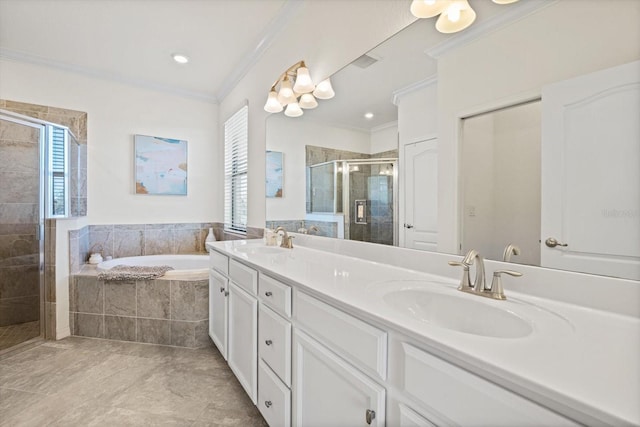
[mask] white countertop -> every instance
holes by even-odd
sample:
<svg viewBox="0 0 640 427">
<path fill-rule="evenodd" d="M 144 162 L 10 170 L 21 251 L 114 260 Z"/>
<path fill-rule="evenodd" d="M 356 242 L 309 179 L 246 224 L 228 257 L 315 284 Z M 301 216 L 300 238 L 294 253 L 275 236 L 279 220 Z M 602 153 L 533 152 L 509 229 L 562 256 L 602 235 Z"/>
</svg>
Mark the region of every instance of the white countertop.
<svg viewBox="0 0 640 427">
<path fill-rule="evenodd" d="M 421 341 L 436 354 L 561 413 L 587 424 L 640 425 L 640 319 L 506 290 L 508 301 L 496 301 L 456 291 L 458 280 L 300 246 L 274 254 L 251 252 L 250 247 L 265 247 L 261 240 L 213 242 L 210 247 L 311 293 L 343 306 Z M 473 335 L 435 326 L 392 308 L 383 299 L 383 294 L 401 287 L 430 289 L 437 292 L 454 293 L 457 297 L 470 299 L 511 311 L 531 321 L 533 333 L 521 338 L 497 338 Z"/>
</svg>

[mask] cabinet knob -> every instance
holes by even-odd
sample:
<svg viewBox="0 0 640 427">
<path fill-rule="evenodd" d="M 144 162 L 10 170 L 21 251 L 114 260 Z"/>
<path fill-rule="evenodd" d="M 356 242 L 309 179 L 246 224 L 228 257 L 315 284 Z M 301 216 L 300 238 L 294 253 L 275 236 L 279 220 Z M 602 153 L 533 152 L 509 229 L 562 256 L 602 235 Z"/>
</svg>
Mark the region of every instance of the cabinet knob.
<svg viewBox="0 0 640 427">
<path fill-rule="evenodd" d="M 224 287 L 220 287 L 220 291 L 221 293 L 225 291 L 225 288 Z"/>
<path fill-rule="evenodd" d="M 268 409 L 269 408 L 272 406 L 272 402 L 270 401 L 265 401 L 265 405 Z"/>
<path fill-rule="evenodd" d="M 265 291 L 265 296 L 270 297 L 273 295 L 271 291 L 267 291 L 266 293 Z"/>
<path fill-rule="evenodd" d="M 224 294 L 225 297 L 229 295 L 229 292 L 227 291 L 225 291 Z"/>
<path fill-rule="evenodd" d="M 268 346 L 270 346 L 272 344 L 272 340 L 265 340 L 265 344 Z"/>
<path fill-rule="evenodd" d="M 375 418 L 376 414 L 374 410 L 367 409 L 366 412 L 365 418 L 368 425 L 370 425 Z"/>
</svg>

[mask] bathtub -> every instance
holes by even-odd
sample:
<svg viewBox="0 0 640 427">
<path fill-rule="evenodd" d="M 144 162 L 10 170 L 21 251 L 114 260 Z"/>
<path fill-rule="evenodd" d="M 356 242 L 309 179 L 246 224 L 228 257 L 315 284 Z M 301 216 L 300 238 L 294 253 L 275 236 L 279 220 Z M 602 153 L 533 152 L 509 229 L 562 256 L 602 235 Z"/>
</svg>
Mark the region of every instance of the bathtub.
<svg viewBox="0 0 640 427">
<path fill-rule="evenodd" d="M 168 279 L 194 275 L 208 277 L 208 255 L 149 255 L 147 256 L 142 256 L 118 258 L 103 262 L 97 265 L 98 271 L 102 271 L 107 270 L 117 265 L 140 266 L 158 266 L 167 265 L 173 267 L 174 270 L 167 271 L 163 277 Z"/>
</svg>

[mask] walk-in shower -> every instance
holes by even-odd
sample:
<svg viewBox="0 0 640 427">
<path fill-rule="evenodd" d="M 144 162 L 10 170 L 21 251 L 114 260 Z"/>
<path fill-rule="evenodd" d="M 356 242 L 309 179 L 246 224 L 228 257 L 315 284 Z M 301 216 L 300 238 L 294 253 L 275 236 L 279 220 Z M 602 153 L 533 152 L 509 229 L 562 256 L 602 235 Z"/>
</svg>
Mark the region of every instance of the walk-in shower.
<svg viewBox="0 0 640 427">
<path fill-rule="evenodd" d="M 397 245 L 396 221 L 397 203 L 397 158 L 375 158 L 368 159 L 336 160 L 307 166 L 307 180 L 306 209 L 308 214 L 331 214 L 344 216 L 344 238 L 354 240 L 391 245 Z"/>
<path fill-rule="evenodd" d="M 77 144 L 75 136 L 65 127 L 0 109 L 0 338 L 0 352 L 16 345 L 44 335 L 44 303 L 45 231 L 44 222 L 46 218 L 66 217 L 70 215 L 70 153 L 79 151 L 71 149 Z"/>
</svg>

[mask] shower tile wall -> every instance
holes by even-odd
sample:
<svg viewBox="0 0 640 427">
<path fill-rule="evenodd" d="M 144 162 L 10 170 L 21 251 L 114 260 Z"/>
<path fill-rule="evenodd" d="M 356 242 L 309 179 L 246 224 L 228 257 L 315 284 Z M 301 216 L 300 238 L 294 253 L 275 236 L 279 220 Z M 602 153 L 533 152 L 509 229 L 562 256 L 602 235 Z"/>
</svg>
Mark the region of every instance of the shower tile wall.
<svg viewBox="0 0 640 427">
<path fill-rule="evenodd" d="M 40 299 L 39 278 L 39 243 L 36 236 L 39 213 L 37 200 L 39 191 L 38 169 L 39 131 L 27 126 L 10 124 L 0 127 L 0 157 L 2 161 L 0 172 L 0 252 L 0 327 L 39 320 Z"/>
<path fill-rule="evenodd" d="M 393 244 L 393 200 L 392 177 L 385 175 L 375 175 L 378 171 L 373 170 L 373 176 L 368 177 L 368 194 L 370 202 L 368 207 L 370 211 L 370 242 L 391 245 Z M 380 168 L 380 166 L 376 165 L 372 168 Z"/>
<path fill-rule="evenodd" d="M 87 113 L 79 111 L 0 99 L 0 108 L 31 117 L 66 126 L 78 139 L 78 144 L 70 144 L 70 200 L 70 210 L 71 216 L 86 216 L 87 196 Z"/>
<path fill-rule="evenodd" d="M 349 234 L 350 240 L 364 241 L 369 242 L 371 237 L 371 202 L 368 195 L 368 183 L 367 178 L 371 172 L 371 165 L 359 165 L 359 171 L 350 171 L 349 205 L 350 213 Z M 355 221 L 355 200 L 367 200 L 366 217 L 366 224 L 357 224 Z"/>
<path fill-rule="evenodd" d="M 312 220 L 283 220 L 279 221 L 266 221 L 266 227 L 274 230 L 281 225 L 287 232 L 297 232 L 301 228 L 309 229 L 311 226 L 316 226 L 319 231 L 311 233 L 314 235 L 328 237 L 337 237 L 337 232 L 338 226 L 337 222 Z"/>
</svg>

